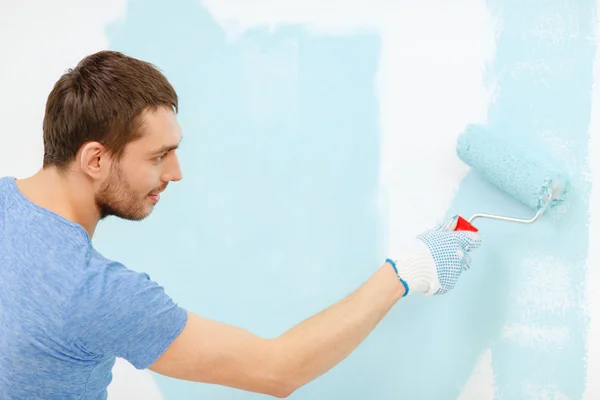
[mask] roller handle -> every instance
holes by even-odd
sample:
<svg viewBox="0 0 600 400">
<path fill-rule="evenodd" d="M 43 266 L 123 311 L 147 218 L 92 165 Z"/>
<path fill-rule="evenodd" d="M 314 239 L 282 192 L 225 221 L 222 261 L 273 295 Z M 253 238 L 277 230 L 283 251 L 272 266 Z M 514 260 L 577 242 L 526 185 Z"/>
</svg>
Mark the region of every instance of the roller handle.
<svg viewBox="0 0 600 400">
<path fill-rule="evenodd" d="M 457 225 L 456 226 L 455 231 L 467 231 L 478 232 L 478 229 L 472 225 L 465 219 L 463 217 L 459 216 L 457 221 Z"/>
</svg>

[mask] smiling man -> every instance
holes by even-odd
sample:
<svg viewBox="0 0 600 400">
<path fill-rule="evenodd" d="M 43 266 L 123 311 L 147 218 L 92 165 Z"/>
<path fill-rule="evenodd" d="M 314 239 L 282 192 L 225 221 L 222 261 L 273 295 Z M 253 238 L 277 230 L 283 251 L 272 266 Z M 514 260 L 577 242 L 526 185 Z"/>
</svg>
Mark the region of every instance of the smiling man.
<svg viewBox="0 0 600 400">
<path fill-rule="evenodd" d="M 426 295 L 443 294 L 453 289 L 462 272 L 470 267 L 470 252 L 481 244 L 476 232 L 455 231 L 456 216 L 414 238 L 414 242 L 377 267 L 370 278 L 346 298 L 293 327 L 279 337 L 266 339 L 239 328 L 204 318 L 177 305 L 157 283 L 94 250 L 91 240 L 99 220 L 109 216 L 139 221 L 150 215 L 168 184 L 183 179 L 176 152 L 183 136 L 176 117 L 178 106 L 177 94 L 164 76 L 151 64 L 112 51 L 102 51 L 87 57 L 60 78 L 49 95 L 43 125 L 44 157 L 42 169 L 28 179 L 0 178 L 0 392 L 3 399 L 105 399 L 116 357 L 124 358 L 140 369 L 148 369 L 175 378 L 223 385 L 284 398 L 342 361 L 358 346 L 399 299 L 417 292 Z"/>
</svg>

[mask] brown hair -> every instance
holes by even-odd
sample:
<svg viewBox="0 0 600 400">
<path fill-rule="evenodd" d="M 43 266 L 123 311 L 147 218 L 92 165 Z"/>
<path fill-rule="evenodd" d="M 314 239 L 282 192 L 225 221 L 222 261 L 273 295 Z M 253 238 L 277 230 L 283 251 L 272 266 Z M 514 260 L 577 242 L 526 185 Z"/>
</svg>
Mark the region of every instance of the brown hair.
<svg viewBox="0 0 600 400">
<path fill-rule="evenodd" d="M 178 98 L 174 89 L 167 79 L 154 65 L 114 51 L 100 51 L 81 60 L 74 69 L 70 69 L 56 82 L 47 100 L 43 125 L 44 158 L 43 167 L 54 166 L 63 171 L 75 157 L 81 146 L 90 141 L 97 141 L 106 147 L 114 157 L 119 158 L 127 144 L 139 138 L 141 117 L 144 111 L 162 106 L 170 107 L 178 113 Z"/>
</svg>

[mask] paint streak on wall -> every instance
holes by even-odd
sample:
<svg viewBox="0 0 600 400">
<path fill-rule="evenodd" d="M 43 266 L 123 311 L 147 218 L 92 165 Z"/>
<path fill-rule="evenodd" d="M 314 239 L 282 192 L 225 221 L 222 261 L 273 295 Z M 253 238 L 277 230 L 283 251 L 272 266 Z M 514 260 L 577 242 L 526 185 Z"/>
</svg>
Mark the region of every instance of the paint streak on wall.
<svg viewBox="0 0 600 400">
<path fill-rule="evenodd" d="M 456 305 L 472 316 L 472 342 L 491 346 L 491 357 L 496 389 L 495 398 L 512 399 L 538 398 L 581 399 L 585 386 L 585 351 L 587 320 L 583 306 L 585 302 L 584 289 L 588 251 L 588 204 L 590 187 L 587 155 L 591 106 L 590 99 L 595 44 L 592 40 L 595 5 L 591 2 L 533 2 L 489 1 L 492 12 L 499 18 L 501 26 L 494 65 L 489 69 L 490 77 L 498 87 L 497 96 L 489 111 L 489 124 L 510 140 L 521 142 L 531 141 L 540 147 L 530 149 L 535 152 L 545 149 L 565 163 L 573 181 L 567 207 L 561 208 L 532 226 L 514 225 L 492 221 L 479 223 L 486 244 L 476 256 L 475 263 L 481 267 L 471 272 L 456 295 Z M 450 212 L 459 211 L 468 214 L 479 211 L 528 216 L 530 211 L 480 180 L 477 174 L 469 174 L 463 182 Z M 484 331 L 482 325 L 494 328 Z M 476 299 L 477 305 L 468 305 Z"/>
</svg>

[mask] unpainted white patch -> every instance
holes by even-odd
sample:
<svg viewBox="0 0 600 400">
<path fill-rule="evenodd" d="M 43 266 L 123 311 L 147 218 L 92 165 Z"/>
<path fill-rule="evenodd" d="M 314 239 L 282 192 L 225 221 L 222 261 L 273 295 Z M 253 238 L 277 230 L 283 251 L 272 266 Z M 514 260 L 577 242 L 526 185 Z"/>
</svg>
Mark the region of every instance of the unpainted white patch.
<svg viewBox="0 0 600 400">
<path fill-rule="evenodd" d="M 281 26 L 298 25 L 307 31 L 315 33 L 344 34 L 354 32 L 358 29 L 369 28 L 375 29 L 380 26 L 381 20 L 394 5 L 384 0 L 358 0 L 350 2 L 339 0 L 335 0 L 324 3 L 318 0 L 303 0 L 257 1 L 235 0 L 199 0 L 211 13 L 214 18 L 227 32 L 231 38 L 237 38 L 249 29 L 259 27 L 273 30 Z"/>
<path fill-rule="evenodd" d="M 0 47 L 2 51 L 2 61 L 0 65 L 0 87 L 2 91 L 0 98 L 0 118 L 2 122 L 0 154 L 0 176 L 10 175 L 20 177 L 34 173 L 41 165 L 43 153 L 42 124 L 46 100 L 54 84 L 61 75 L 85 56 L 108 46 L 105 30 L 106 24 L 122 17 L 125 12 L 126 0 L 112 0 L 100 2 L 83 2 L 75 0 L 48 1 L 31 0 L 22 2 L 6 1 L 0 3 Z"/>
<path fill-rule="evenodd" d="M 108 398 L 111 400 L 127 400 L 132 399 L 159 400 L 163 399 L 158 387 L 150 372 L 143 370 L 138 370 L 125 360 L 118 357 L 113 370 L 113 380 L 111 384 L 108 388 Z"/>
<path fill-rule="evenodd" d="M 487 118 L 487 110 L 493 95 L 493 86 L 486 86 L 484 79 L 485 65 L 493 59 L 495 25 L 484 1 L 470 0 L 461 7 L 454 7 L 450 3 L 435 2 L 436 13 L 431 13 L 430 2 L 402 3 L 382 31 L 382 52 L 377 80 L 381 112 L 381 150 L 380 181 L 382 209 L 382 220 L 388 221 L 385 249 L 386 256 L 393 256 L 399 251 L 398 244 L 413 237 L 416 233 L 429 228 L 440 221 L 453 199 L 461 181 L 469 170 L 456 156 L 456 139 L 469 123 L 484 123 Z"/>
<path fill-rule="evenodd" d="M 586 388 L 584 393 L 583 400 L 593 400 L 600 399 L 600 354 L 600 268 L 597 268 L 600 264 L 600 224 L 600 33 L 600 0 L 598 0 L 596 8 L 596 47 L 596 54 L 594 66 L 594 80 L 591 109 L 589 157 L 591 175 L 593 182 L 589 204 L 589 251 L 587 259 L 586 296 L 586 311 L 590 321 L 587 336 L 587 355 Z"/>
<path fill-rule="evenodd" d="M 469 379 L 463 387 L 457 399 L 458 400 L 494 400 L 495 388 L 495 379 L 492 364 L 492 352 L 490 348 L 486 348 L 483 352 L 478 361 Z"/>
</svg>

